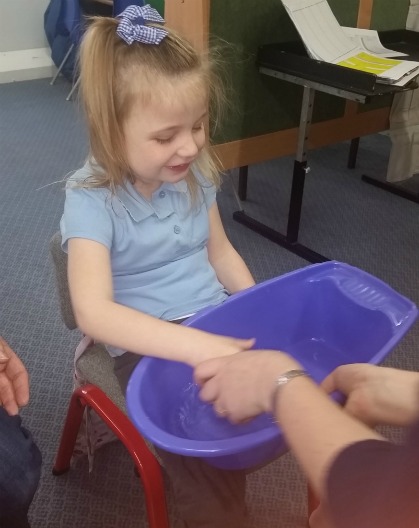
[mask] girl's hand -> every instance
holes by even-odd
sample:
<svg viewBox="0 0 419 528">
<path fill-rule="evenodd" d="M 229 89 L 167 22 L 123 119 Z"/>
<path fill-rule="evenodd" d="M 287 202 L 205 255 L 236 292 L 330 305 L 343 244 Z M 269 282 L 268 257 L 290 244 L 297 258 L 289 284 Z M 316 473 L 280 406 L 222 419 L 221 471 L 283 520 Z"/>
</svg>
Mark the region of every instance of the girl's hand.
<svg viewBox="0 0 419 528">
<path fill-rule="evenodd" d="M 382 424 L 401 426 L 407 425 L 416 419 L 419 414 L 419 373 L 365 364 L 351 364 L 338 367 L 322 382 L 322 386 L 328 393 L 338 390 L 346 396 L 345 410 L 358 419 L 371 426 Z"/>
<path fill-rule="evenodd" d="M 196 368 L 194 374 L 195 381 L 202 386 L 200 394 L 201 399 L 214 404 L 215 411 L 221 416 L 225 416 L 232 422 L 239 422 L 244 421 L 264 412 L 272 412 L 274 396 L 277 387 L 275 381 L 280 375 L 289 370 L 301 367 L 293 358 L 282 352 L 265 350 L 243 352 L 227 357 L 213 359 L 200 364 Z"/>
<path fill-rule="evenodd" d="M 190 340 L 193 350 L 190 351 L 190 361 L 186 361 L 194 367 L 203 362 L 215 358 L 228 356 L 251 349 L 255 344 L 256 340 L 254 338 L 242 339 L 224 336 L 193 329 L 195 333 L 194 338 Z"/>
</svg>

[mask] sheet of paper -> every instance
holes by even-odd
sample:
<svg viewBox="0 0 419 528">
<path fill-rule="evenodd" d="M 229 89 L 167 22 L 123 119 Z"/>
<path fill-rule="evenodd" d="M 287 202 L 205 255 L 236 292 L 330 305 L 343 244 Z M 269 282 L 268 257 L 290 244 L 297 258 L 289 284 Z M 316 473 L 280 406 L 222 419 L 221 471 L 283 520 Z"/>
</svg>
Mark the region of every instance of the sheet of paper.
<svg viewBox="0 0 419 528">
<path fill-rule="evenodd" d="M 342 26 L 342 28 L 345 33 L 353 42 L 357 46 L 362 48 L 366 51 L 373 54 L 385 57 L 394 57 L 405 56 L 407 54 L 385 48 L 382 44 L 379 38 L 378 32 L 374 30 L 362 29 Z"/>
<path fill-rule="evenodd" d="M 418 71 L 415 71 L 408 74 L 398 81 L 393 83 L 394 86 L 404 86 L 409 82 L 412 80 L 416 80 L 417 83 L 419 79 L 418 75 Z"/>
<path fill-rule="evenodd" d="M 344 32 L 342 28 L 337 21 L 326 0 L 281 0 L 298 31 L 305 45 L 314 58 L 328 62 L 336 62 L 349 53 L 356 54 L 357 51 L 361 51 Z"/>
</svg>

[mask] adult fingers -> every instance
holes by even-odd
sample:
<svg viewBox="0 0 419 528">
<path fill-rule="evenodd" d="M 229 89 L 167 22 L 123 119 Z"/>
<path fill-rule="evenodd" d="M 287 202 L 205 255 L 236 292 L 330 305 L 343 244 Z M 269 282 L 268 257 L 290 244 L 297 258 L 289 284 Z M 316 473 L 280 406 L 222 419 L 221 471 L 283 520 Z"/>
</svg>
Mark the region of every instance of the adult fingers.
<svg viewBox="0 0 419 528">
<path fill-rule="evenodd" d="M 0 390 L 2 393 L 0 400 L 6 408 L 5 400 L 7 402 L 8 410 L 15 414 L 18 412 L 18 406 L 23 406 L 27 404 L 29 399 L 29 379 L 27 371 L 22 362 L 9 346 L 5 340 L 0 335 Z"/>
<path fill-rule="evenodd" d="M 359 380 L 360 371 L 364 367 L 369 365 L 353 364 L 339 366 L 322 381 L 321 386 L 328 394 L 337 390 L 346 395 L 350 394 Z"/>
<path fill-rule="evenodd" d="M 10 350 L 5 340 L 0 336 L 0 364 L 3 364 L 7 362 L 9 358 L 8 349 Z"/>
<path fill-rule="evenodd" d="M 215 379 L 213 378 L 204 383 L 199 393 L 200 400 L 211 403 L 216 401 L 218 397 L 219 393 L 218 386 Z"/>
<path fill-rule="evenodd" d="M 234 424 L 243 424 L 251 420 L 262 412 L 257 406 L 248 402 L 244 405 L 242 400 L 238 401 L 230 398 L 225 399 L 222 396 L 213 402 L 214 410 L 218 417 L 227 419 L 229 421 Z"/>
<path fill-rule="evenodd" d="M 5 366 L 4 372 L 12 384 L 16 397 L 16 399 L 19 405 L 26 405 L 29 399 L 29 377 L 25 367 L 17 355 L 11 352 L 10 358 Z"/>
<path fill-rule="evenodd" d="M 17 403 L 20 408 L 28 404 L 29 400 L 29 378 L 26 370 L 22 370 L 24 371 L 20 371 L 13 381 L 13 385 L 15 394 L 15 398 Z"/>
<path fill-rule="evenodd" d="M 15 395 L 12 384 L 10 382 L 5 376 L 0 374 L 0 406 L 4 407 L 8 414 L 13 415 L 18 414 L 18 405 L 16 401 Z"/>
<path fill-rule="evenodd" d="M 198 365 L 195 369 L 193 374 L 195 382 L 201 385 L 216 375 L 226 360 L 226 357 L 217 357 L 203 362 Z"/>
</svg>

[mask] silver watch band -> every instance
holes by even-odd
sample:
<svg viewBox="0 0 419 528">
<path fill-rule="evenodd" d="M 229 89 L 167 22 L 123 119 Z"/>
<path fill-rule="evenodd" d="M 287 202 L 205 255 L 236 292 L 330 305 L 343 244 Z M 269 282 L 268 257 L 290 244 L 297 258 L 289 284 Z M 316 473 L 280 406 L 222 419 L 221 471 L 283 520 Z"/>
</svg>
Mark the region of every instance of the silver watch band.
<svg viewBox="0 0 419 528">
<path fill-rule="evenodd" d="M 293 379 L 297 377 L 304 376 L 310 377 L 309 373 L 306 370 L 302 369 L 293 369 L 286 372 L 277 378 L 276 383 L 277 386 L 280 387 L 287 384 L 288 383 Z"/>
<path fill-rule="evenodd" d="M 287 384 L 295 378 L 303 376 L 310 377 L 310 374 L 306 370 L 302 369 L 292 369 L 287 371 L 278 377 L 276 381 L 276 387 L 275 391 L 273 395 L 273 399 L 272 403 L 273 415 L 276 411 L 276 407 L 278 400 L 277 396 L 281 392 L 281 388 Z"/>
</svg>

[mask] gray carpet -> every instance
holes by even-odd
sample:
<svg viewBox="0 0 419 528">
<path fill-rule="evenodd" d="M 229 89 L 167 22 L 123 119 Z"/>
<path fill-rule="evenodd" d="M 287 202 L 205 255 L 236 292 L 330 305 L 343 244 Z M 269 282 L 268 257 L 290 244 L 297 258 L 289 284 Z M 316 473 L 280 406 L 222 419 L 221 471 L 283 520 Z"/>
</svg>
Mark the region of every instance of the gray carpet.
<svg viewBox="0 0 419 528">
<path fill-rule="evenodd" d="M 49 184 L 62 180 L 68 172 L 78 167 L 86 156 L 86 134 L 76 104 L 64 101 L 70 86 L 62 80 L 52 87 L 44 80 L 0 85 L 0 331 L 22 358 L 31 374 L 31 402 L 23 412 L 25 424 L 32 430 L 44 457 L 42 481 L 30 511 L 33 528 L 77 527 L 112 527 L 137 528 L 146 526 L 141 485 L 134 473 L 129 457 L 118 443 L 106 446 L 98 452 L 93 473 L 89 475 L 86 460 L 79 460 L 71 472 L 59 477 L 52 477 L 51 469 L 72 385 L 72 353 L 80 335 L 66 331 L 60 319 L 47 247 L 50 237 L 58 228 L 64 196 L 62 183 Z M 418 205 L 360 182 L 361 173 L 384 176 L 390 147 L 389 138 L 380 135 L 362 139 L 356 169 L 346 170 L 348 144 L 340 144 L 310 153 L 311 172 L 307 182 L 301 226 L 300 241 L 328 257 L 357 266 L 377 276 L 419 304 L 418 262 L 419 252 Z M 286 455 L 271 465 L 249 476 L 249 528 L 305 528 L 305 481 L 291 456 Z M 220 210 L 229 236 L 259 281 L 305 266 L 307 262 L 232 221 L 231 214 L 237 207 L 227 180 L 219 197 Z M 285 230 L 292 159 L 286 158 L 251 167 L 249 177 L 249 198 L 245 209 L 275 227 Z M 419 370 L 419 325 L 417 324 L 385 362 L 398 367 Z M 168 491 L 169 506 L 172 525 L 176 527 L 176 508 Z M 390 430 L 389 434 L 397 438 L 398 432 Z M 409 184 L 418 187 L 418 181 L 412 180 Z"/>
</svg>

